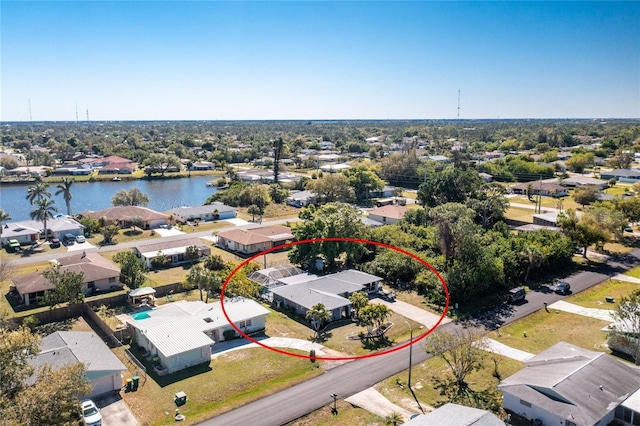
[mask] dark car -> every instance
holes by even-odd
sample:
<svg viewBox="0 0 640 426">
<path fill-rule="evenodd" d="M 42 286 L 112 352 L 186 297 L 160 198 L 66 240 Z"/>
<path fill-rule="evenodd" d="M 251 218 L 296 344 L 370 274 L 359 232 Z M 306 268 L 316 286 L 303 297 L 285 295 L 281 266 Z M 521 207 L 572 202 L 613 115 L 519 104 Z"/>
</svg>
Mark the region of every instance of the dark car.
<svg viewBox="0 0 640 426">
<path fill-rule="evenodd" d="M 570 293 L 570 284 L 566 282 L 559 282 L 555 289 L 555 292 L 559 294 L 566 295 Z"/>
<path fill-rule="evenodd" d="M 390 302 L 394 302 L 396 298 L 395 294 L 389 291 L 384 290 L 380 290 L 377 292 L 377 296 L 382 299 Z"/>
<path fill-rule="evenodd" d="M 61 243 L 59 239 L 57 238 L 52 238 L 50 241 L 50 248 L 59 248 L 61 245 Z"/>
<path fill-rule="evenodd" d="M 526 292 L 524 288 L 525 287 L 519 287 L 512 289 L 509 291 L 508 300 L 509 303 L 519 303 L 524 301 L 526 297 Z"/>
</svg>

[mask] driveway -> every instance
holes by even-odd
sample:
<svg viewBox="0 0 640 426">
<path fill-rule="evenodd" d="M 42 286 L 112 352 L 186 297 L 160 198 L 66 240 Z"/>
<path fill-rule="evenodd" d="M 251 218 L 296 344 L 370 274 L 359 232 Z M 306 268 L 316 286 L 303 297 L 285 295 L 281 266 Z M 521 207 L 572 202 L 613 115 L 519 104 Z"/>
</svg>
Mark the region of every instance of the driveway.
<svg viewBox="0 0 640 426">
<path fill-rule="evenodd" d="M 174 227 L 170 228 L 172 229 L 160 228 L 155 228 L 154 231 L 159 235 L 162 237 L 166 237 L 178 235 L 183 235 L 186 233 Z"/>
<path fill-rule="evenodd" d="M 73 245 L 67 246 L 67 251 L 70 252 L 74 251 L 87 250 L 96 248 L 95 246 L 87 242 L 83 243 L 74 243 Z"/>
<path fill-rule="evenodd" d="M 402 301 L 398 300 L 394 302 L 388 302 L 378 298 L 374 298 L 369 302 L 379 304 L 383 304 L 395 312 L 405 317 L 424 325 L 429 329 L 433 328 L 440 319 L 440 316 L 423 309 Z M 451 321 L 450 319 L 444 318 L 440 324 L 442 325 Z"/>
<path fill-rule="evenodd" d="M 236 226 L 248 225 L 252 223 L 239 218 L 233 218 L 231 219 L 225 219 L 225 221 L 230 223 Z"/>
<path fill-rule="evenodd" d="M 577 305 L 561 300 L 549 305 L 549 309 L 557 310 L 576 314 L 589 317 L 612 322 L 614 321 L 611 315 L 613 311 L 605 309 L 588 308 Z"/>
<path fill-rule="evenodd" d="M 103 419 L 103 426 L 138 426 L 140 422 L 134 417 L 129 408 L 119 394 L 111 393 L 94 400 L 99 409 Z"/>
<path fill-rule="evenodd" d="M 383 418 L 394 412 L 400 413 L 406 423 L 410 417 L 413 413 L 391 402 L 375 389 L 375 388 L 371 387 L 360 392 L 345 399 L 346 402 L 371 412 Z"/>
</svg>

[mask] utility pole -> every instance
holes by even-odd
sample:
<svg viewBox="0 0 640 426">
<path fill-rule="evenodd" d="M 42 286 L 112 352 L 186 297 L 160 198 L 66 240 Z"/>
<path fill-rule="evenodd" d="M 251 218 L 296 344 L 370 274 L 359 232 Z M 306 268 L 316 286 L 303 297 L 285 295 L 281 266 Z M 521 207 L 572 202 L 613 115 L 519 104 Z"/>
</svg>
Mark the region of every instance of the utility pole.
<svg viewBox="0 0 640 426">
<path fill-rule="evenodd" d="M 409 344 L 409 362 L 408 383 L 408 387 L 410 391 L 411 389 L 411 382 L 412 362 L 412 352 L 413 344 Z M 411 326 L 408 322 L 408 321 L 404 320 L 410 330 L 410 342 L 414 341 L 413 340 L 413 330 Z"/>
<path fill-rule="evenodd" d="M 457 112 L 457 119 L 459 122 L 460 118 L 460 95 L 461 91 L 459 89 L 458 91 L 458 95 Z"/>
</svg>

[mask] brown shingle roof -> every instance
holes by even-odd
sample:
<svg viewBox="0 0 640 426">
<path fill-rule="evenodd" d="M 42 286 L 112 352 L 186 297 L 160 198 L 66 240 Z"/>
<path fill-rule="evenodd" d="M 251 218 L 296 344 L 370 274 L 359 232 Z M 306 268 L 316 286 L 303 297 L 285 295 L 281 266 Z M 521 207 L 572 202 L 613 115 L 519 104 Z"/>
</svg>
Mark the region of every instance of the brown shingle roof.
<svg viewBox="0 0 640 426">
<path fill-rule="evenodd" d="M 162 219 L 168 219 L 168 215 L 163 214 L 145 207 L 133 206 L 119 206 L 97 211 L 87 211 L 79 214 L 83 216 L 88 216 L 98 220 L 103 216 L 108 221 L 125 221 L 135 217 L 141 217 L 144 221 L 148 221 Z"/>
<path fill-rule="evenodd" d="M 385 217 L 393 219 L 398 219 L 398 220 L 403 218 L 408 208 L 407 206 L 397 205 L 386 205 L 388 206 L 379 207 L 372 210 L 369 214 L 378 215 L 382 217 Z"/>
<path fill-rule="evenodd" d="M 217 237 L 222 237 L 228 240 L 231 240 L 243 245 L 249 245 L 272 241 L 274 241 L 274 237 L 281 240 L 294 238 L 289 227 L 275 225 L 274 226 L 270 226 L 248 229 L 239 229 L 237 228 L 219 232 Z"/>
</svg>

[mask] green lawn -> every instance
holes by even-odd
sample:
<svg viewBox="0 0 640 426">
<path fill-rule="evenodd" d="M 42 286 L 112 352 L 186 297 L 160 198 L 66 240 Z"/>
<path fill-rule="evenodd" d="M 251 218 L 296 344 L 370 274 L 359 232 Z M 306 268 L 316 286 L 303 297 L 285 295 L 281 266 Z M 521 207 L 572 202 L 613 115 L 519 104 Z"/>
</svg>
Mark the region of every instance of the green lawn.
<svg viewBox="0 0 640 426">
<path fill-rule="evenodd" d="M 632 277 L 639 278 L 640 278 L 640 266 L 638 266 L 626 272 L 625 271 L 625 275 L 628 275 Z"/>
<path fill-rule="evenodd" d="M 567 298 L 566 301 L 572 303 L 589 308 L 606 309 L 615 309 L 618 305 L 619 300 L 623 296 L 627 296 L 635 290 L 640 289 L 640 284 L 636 284 L 627 282 L 610 279 L 589 289 Z M 605 298 L 609 296 L 614 298 L 615 303 L 606 303 Z"/>
<path fill-rule="evenodd" d="M 505 213 L 505 217 L 507 220 L 511 220 L 520 222 L 533 223 L 533 217 L 532 215 L 536 212 L 532 209 L 527 209 L 516 207 L 509 207 Z"/>
<path fill-rule="evenodd" d="M 139 391 L 122 394 L 125 401 L 141 424 L 146 425 L 174 424 L 175 405 L 172 397 L 176 392 L 183 391 L 188 395 L 188 402 L 180 408 L 180 413 L 186 416 L 185 424 L 193 424 L 243 405 L 260 398 L 277 392 L 321 374 L 320 363 L 312 363 L 306 359 L 289 357 L 260 347 L 230 352 L 215 359 L 207 365 L 193 367 L 171 375 L 159 378 L 149 375 L 145 382 L 142 377 Z M 130 369 L 125 378 L 131 377 L 136 371 L 131 362 L 127 360 L 122 347 L 114 351 Z"/>
<path fill-rule="evenodd" d="M 412 368 L 412 387 L 417 398 L 426 412 L 428 408 L 441 405 L 447 400 L 440 394 L 440 390 L 436 387 L 441 380 L 445 379 L 450 375 L 448 367 L 442 359 L 435 357 Z M 497 370 L 503 379 L 526 367 L 522 362 L 487 352 L 482 368 L 470 374 L 466 379 L 472 391 L 481 392 L 487 390 L 495 391 L 495 388 L 500 381 L 494 375 L 494 364 L 493 359 L 497 360 L 498 364 Z M 375 385 L 376 389 L 390 401 L 404 408 L 414 412 L 419 412 L 419 408 L 406 385 L 408 381 L 408 369 Z M 501 400 L 499 394 L 495 392 L 494 397 L 496 401 Z M 414 350 L 422 350 L 417 344 Z"/>
<path fill-rule="evenodd" d="M 287 426 L 310 426 L 355 425 L 378 426 L 382 426 L 386 424 L 384 419 L 363 409 L 354 406 L 342 400 L 338 400 L 336 406 L 338 413 L 337 415 L 332 414 L 333 403 L 328 403 L 326 407 L 322 408 L 292 422 L 284 424 Z"/>
<path fill-rule="evenodd" d="M 133 229 L 128 228 L 126 229 L 120 229 L 117 235 L 113 237 L 113 242 L 118 243 L 123 243 L 131 241 L 135 241 L 158 238 L 160 237 L 155 230 L 143 230 L 139 228 Z M 88 242 L 96 246 L 100 246 L 104 238 L 101 233 L 97 233 L 86 239 Z"/>
<path fill-rule="evenodd" d="M 488 336 L 502 343 L 515 348 L 536 354 L 548 348 L 561 341 L 567 342 L 591 350 L 608 351 L 603 345 L 606 340 L 606 334 L 599 331 L 610 323 L 585 316 L 552 310 L 548 313 L 543 309 L 537 312 L 498 330 L 500 334 L 496 331 L 491 332 Z M 523 336 L 526 331 L 526 337 Z"/>
</svg>

